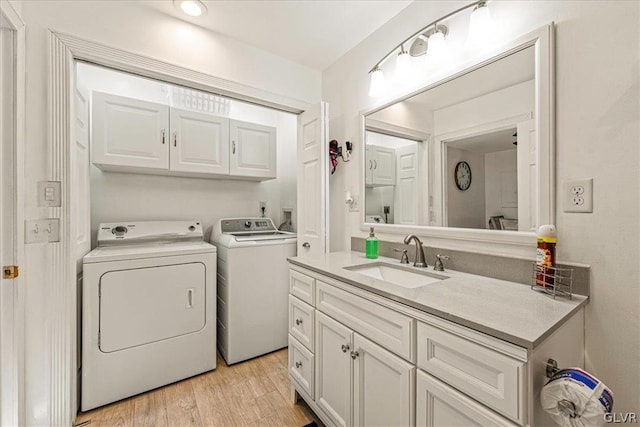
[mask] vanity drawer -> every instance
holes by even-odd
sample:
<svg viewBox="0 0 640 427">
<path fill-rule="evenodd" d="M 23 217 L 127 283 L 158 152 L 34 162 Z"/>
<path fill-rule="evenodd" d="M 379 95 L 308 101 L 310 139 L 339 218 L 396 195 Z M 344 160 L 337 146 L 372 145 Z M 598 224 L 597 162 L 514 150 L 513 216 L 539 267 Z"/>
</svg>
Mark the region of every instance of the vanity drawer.
<svg viewBox="0 0 640 427">
<path fill-rule="evenodd" d="M 514 420 L 521 422 L 523 417 L 523 398 L 524 362 L 517 360 L 452 333 L 418 321 L 417 334 L 417 366 L 499 412 Z"/>
<path fill-rule="evenodd" d="M 289 295 L 289 333 L 308 349 L 313 352 L 314 350 L 314 323 L 315 321 L 314 308 L 306 303 L 291 295 Z"/>
<path fill-rule="evenodd" d="M 313 400 L 314 398 L 314 355 L 289 334 L 288 363 L 288 368 L 290 375 L 297 383 Z"/>
<path fill-rule="evenodd" d="M 315 287 L 315 279 L 294 270 L 290 270 L 290 285 L 289 292 L 299 298 L 303 301 L 313 306 L 314 305 Z"/>
<path fill-rule="evenodd" d="M 352 329 L 407 360 L 414 361 L 413 340 L 415 325 L 414 319 L 383 306 L 330 285 L 318 280 L 316 284 L 316 308 Z"/>
</svg>

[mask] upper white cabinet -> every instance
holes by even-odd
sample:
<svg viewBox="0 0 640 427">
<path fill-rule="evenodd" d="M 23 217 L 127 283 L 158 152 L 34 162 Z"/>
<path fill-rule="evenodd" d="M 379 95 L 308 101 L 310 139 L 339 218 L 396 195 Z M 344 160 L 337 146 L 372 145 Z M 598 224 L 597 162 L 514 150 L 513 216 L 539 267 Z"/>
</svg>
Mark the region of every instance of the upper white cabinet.
<svg viewBox="0 0 640 427">
<path fill-rule="evenodd" d="M 229 119 L 185 110 L 171 109 L 170 119 L 171 129 L 170 169 L 179 172 L 196 172 L 216 174 L 229 174 Z"/>
<path fill-rule="evenodd" d="M 367 186 L 393 186 L 396 182 L 396 158 L 394 149 L 373 145 L 366 145 L 365 164 L 366 171 L 365 182 Z"/>
<path fill-rule="evenodd" d="M 192 176 L 199 177 L 239 177 L 244 179 L 261 180 L 276 178 L 276 128 L 233 120 L 204 113 L 172 108 L 164 105 L 94 91 L 92 115 L 92 162 L 102 169 L 129 172 Z"/>
<path fill-rule="evenodd" d="M 156 169 L 169 169 L 168 141 L 169 137 L 169 107 L 164 105 L 97 92 L 93 92 L 92 147 L 92 160 L 95 165 L 120 167 L 123 171 L 128 167 L 134 167 Z"/>
<path fill-rule="evenodd" d="M 233 120 L 230 120 L 230 127 L 231 148 L 230 167 L 230 175 L 262 178 L 276 178 L 276 128 L 250 123 Z"/>
</svg>

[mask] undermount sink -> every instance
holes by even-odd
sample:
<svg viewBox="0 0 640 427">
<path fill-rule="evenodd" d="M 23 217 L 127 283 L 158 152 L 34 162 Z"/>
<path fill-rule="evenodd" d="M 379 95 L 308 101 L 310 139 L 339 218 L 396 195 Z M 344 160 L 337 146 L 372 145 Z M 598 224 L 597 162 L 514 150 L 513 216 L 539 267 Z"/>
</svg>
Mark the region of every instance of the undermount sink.
<svg viewBox="0 0 640 427">
<path fill-rule="evenodd" d="M 345 267 L 343 268 L 354 272 L 360 274 L 407 288 L 415 288 L 441 281 L 449 277 L 424 271 L 415 270 L 408 267 L 379 262 L 374 263 L 369 263 Z"/>
</svg>

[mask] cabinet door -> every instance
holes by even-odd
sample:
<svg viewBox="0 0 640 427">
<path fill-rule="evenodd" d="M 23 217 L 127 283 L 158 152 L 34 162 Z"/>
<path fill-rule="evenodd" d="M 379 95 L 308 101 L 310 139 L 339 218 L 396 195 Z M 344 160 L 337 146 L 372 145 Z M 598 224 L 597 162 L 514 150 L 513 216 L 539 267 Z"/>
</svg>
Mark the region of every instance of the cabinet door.
<svg viewBox="0 0 640 427">
<path fill-rule="evenodd" d="M 395 150 L 389 148 L 374 146 L 371 148 L 375 150 L 375 155 L 373 159 L 373 185 L 387 185 L 392 186 L 396 184 L 395 174 L 396 166 Z"/>
<path fill-rule="evenodd" d="M 276 129 L 272 127 L 238 121 L 230 119 L 231 158 L 230 156 L 230 175 L 262 178 L 276 178 Z"/>
<path fill-rule="evenodd" d="M 352 375 L 352 366 L 350 352 L 353 346 L 352 339 L 353 334 L 351 330 L 320 312 L 316 312 L 316 403 L 331 419 L 338 426 L 350 426 L 352 417 L 351 405 Z"/>
<path fill-rule="evenodd" d="M 98 165 L 159 169 L 169 169 L 169 153 L 168 149 L 169 131 L 169 106 L 97 92 L 93 92 L 92 109 L 92 162 Z"/>
<path fill-rule="evenodd" d="M 365 154 L 365 185 L 373 185 L 373 167 L 374 163 L 375 151 L 372 146 L 368 145 L 367 144 Z"/>
<path fill-rule="evenodd" d="M 354 334 L 354 347 L 356 352 L 354 362 L 354 426 L 411 426 L 414 422 L 414 393 L 415 367 L 370 341 L 357 334 Z"/>
<path fill-rule="evenodd" d="M 229 174 L 229 120 L 225 118 L 191 111 L 176 109 L 171 109 L 170 169 L 174 171 L 219 174 Z"/>
<path fill-rule="evenodd" d="M 494 426 L 516 426 L 514 424 L 440 381 L 418 369 L 416 377 L 416 391 L 417 397 L 416 402 L 416 427 L 434 427 L 445 426 L 449 427 Z"/>
</svg>

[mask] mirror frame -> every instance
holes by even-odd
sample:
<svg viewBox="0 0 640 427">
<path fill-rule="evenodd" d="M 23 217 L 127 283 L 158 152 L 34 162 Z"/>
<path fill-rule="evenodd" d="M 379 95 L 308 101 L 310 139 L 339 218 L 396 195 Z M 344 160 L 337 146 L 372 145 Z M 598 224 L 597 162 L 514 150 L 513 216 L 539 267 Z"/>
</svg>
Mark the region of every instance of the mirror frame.
<svg viewBox="0 0 640 427">
<path fill-rule="evenodd" d="M 383 99 L 380 104 L 361 112 L 360 117 L 360 138 L 362 149 L 359 154 L 361 171 L 360 192 L 363 201 L 360 217 L 360 229 L 366 231 L 373 225 L 379 233 L 405 235 L 410 233 L 439 240 L 441 246 L 453 246 L 442 241 L 454 240 L 460 242 L 464 248 L 475 249 L 497 254 L 513 254 L 531 257 L 530 250 L 536 243 L 534 231 L 513 231 L 461 228 L 419 225 L 405 225 L 366 223 L 365 180 L 363 174 L 365 166 L 365 121 L 367 116 L 426 91 L 455 79 L 533 45 L 535 53 L 535 115 L 537 147 L 537 176 L 538 202 L 535 221 L 536 226 L 555 223 L 555 101 L 554 22 L 501 45 L 491 52 L 457 67 L 447 76 L 391 99 Z M 433 246 L 433 241 L 429 238 L 426 243 Z"/>
</svg>

